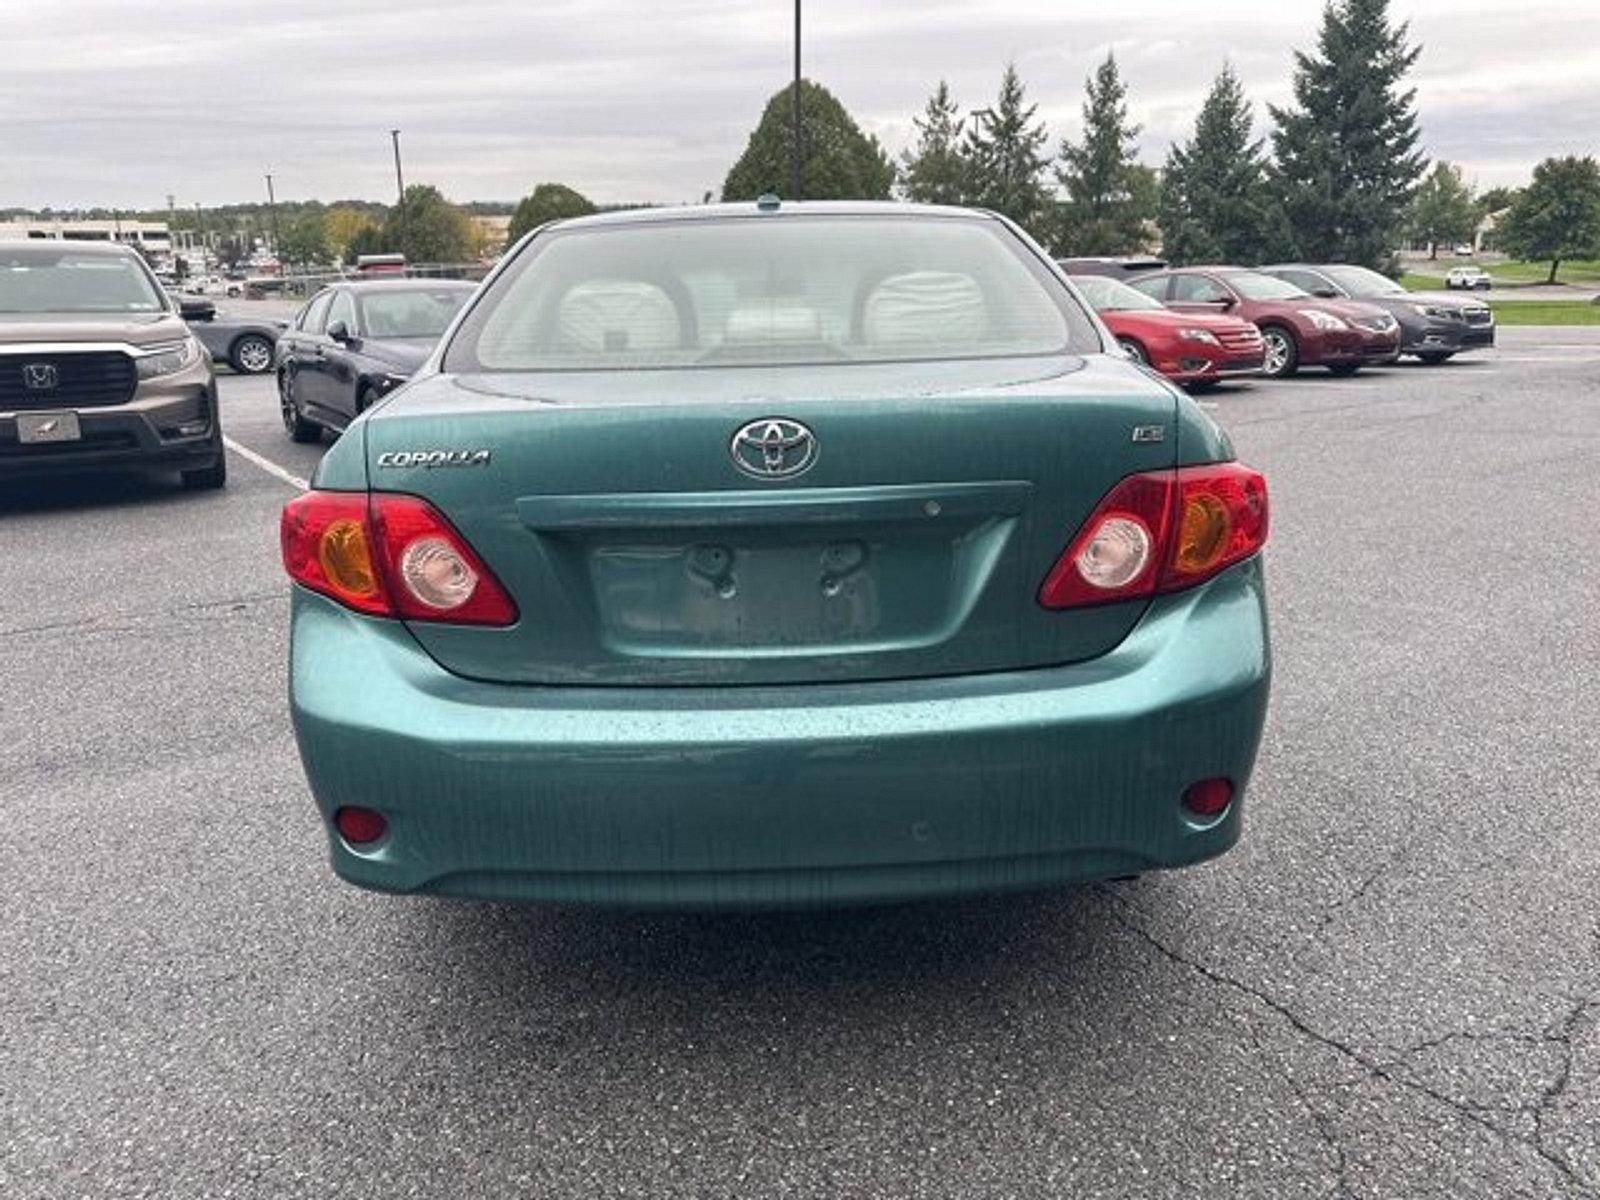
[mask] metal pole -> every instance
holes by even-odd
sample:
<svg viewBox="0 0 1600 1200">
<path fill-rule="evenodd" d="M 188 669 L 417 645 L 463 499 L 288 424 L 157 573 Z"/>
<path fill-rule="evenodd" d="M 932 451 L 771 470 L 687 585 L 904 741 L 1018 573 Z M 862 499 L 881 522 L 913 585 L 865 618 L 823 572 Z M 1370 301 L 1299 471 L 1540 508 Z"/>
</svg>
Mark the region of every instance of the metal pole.
<svg viewBox="0 0 1600 1200">
<path fill-rule="evenodd" d="M 396 128 L 390 130 L 393 146 L 393 151 L 397 188 L 397 230 L 403 249 L 405 228 L 404 200 L 405 188 L 402 169 L 400 146 L 400 130 Z"/>
<path fill-rule="evenodd" d="M 268 173 L 265 177 L 268 195 L 269 207 L 269 214 L 272 232 L 273 252 L 274 256 L 278 256 L 280 243 L 278 223 L 275 206 L 275 198 L 272 175 Z"/>
<path fill-rule="evenodd" d="M 801 108 L 801 0 L 794 0 L 794 68 L 792 90 L 792 183 L 793 200 L 802 200 L 802 131 Z"/>
</svg>

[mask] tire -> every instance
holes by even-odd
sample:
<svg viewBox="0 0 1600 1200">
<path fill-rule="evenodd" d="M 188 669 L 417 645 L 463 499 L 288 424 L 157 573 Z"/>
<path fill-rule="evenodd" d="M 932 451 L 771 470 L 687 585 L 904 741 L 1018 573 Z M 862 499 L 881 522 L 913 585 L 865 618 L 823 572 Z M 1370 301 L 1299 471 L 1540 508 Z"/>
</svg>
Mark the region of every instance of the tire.
<svg viewBox="0 0 1600 1200">
<path fill-rule="evenodd" d="M 1299 350 L 1294 335 L 1284 327 L 1276 325 L 1261 326 L 1264 345 L 1263 376 L 1269 378 L 1286 378 L 1294 375 L 1299 367 Z"/>
<path fill-rule="evenodd" d="M 298 404 L 293 397 L 292 388 L 286 376 L 280 375 L 278 379 L 278 387 L 280 398 L 280 415 L 285 429 L 293 442 L 300 443 L 314 443 L 320 440 L 322 431 L 320 426 L 305 418 L 300 411 Z"/>
<path fill-rule="evenodd" d="M 1118 343 L 1139 365 L 1149 366 L 1149 358 L 1141 345 L 1132 339 L 1124 338 L 1118 338 Z"/>
<path fill-rule="evenodd" d="M 273 345 L 267 338 L 254 334 L 247 334 L 236 339 L 229 349 L 229 362 L 235 371 L 245 374 L 260 374 L 271 370 L 273 357 Z"/>
<path fill-rule="evenodd" d="M 182 485 L 185 490 L 213 490 L 222 488 L 226 484 L 227 474 L 227 462 L 225 449 L 219 445 L 214 463 L 205 467 L 182 471 L 180 475 Z"/>
<path fill-rule="evenodd" d="M 1338 377 L 1347 377 L 1355 375 L 1360 369 L 1362 364 L 1358 363 L 1346 363 L 1330 365 L 1328 369 L 1331 375 Z"/>
<path fill-rule="evenodd" d="M 1421 362 L 1430 366 L 1436 366 L 1444 363 L 1454 356 L 1452 352 L 1424 352 L 1417 355 Z"/>
</svg>

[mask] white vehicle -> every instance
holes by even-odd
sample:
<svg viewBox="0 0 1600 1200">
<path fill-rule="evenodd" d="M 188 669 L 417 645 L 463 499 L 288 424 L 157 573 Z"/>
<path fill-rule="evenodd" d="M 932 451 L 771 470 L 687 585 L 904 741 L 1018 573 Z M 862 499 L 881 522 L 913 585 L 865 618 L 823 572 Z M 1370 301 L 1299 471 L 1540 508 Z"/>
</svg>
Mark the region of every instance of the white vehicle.
<svg viewBox="0 0 1600 1200">
<path fill-rule="evenodd" d="M 1454 246 L 1453 252 L 1456 257 L 1470 257 L 1475 253 L 1472 243 L 1459 243 Z"/>
<path fill-rule="evenodd" d="M 1452 267 L 1447 273 L 1445 280 L 1447 288 L 1456 289 L 1479 289 L 1488 290 L 1492 285 L 1491 277 L 1479 267 L 1474 266 Z"/>
</svg>

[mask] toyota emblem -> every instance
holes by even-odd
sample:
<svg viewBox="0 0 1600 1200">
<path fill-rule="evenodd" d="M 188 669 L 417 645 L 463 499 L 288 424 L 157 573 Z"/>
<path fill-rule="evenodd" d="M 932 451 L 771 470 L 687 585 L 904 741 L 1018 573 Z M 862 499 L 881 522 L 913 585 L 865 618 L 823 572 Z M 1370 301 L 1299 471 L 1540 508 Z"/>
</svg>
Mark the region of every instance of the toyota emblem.
<svg viewBox="0 0 1600 1200">
<path fill-rule="evenodd" d="M 735 466 L 743 473 L 754 478 L 768 480 L 794 478 L 813 466 L 818 456 L 817 440 L 811 430 L 799 422 L 784 418 L 770 417 L 750 422 L 736 432 L 730 444 L 730 453 Z"/>
</svg>

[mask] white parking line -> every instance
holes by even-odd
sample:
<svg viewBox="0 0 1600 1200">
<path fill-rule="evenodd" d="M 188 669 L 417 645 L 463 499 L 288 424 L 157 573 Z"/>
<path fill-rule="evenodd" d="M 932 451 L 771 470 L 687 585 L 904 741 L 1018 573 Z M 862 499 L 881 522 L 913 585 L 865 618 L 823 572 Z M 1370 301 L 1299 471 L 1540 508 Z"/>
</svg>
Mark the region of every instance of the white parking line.
<svg viewBox="0 0 1600 1200">
<path fill-rule="evenodd" d="M 301 491 L 308 490 L 309 484 L 307 480 L 292 474 L 274 462 L 240 444 L 230 437 L 224 435 L 223 441 L 227 448 L 271 475 Z"/>
</svg>

